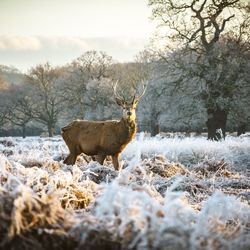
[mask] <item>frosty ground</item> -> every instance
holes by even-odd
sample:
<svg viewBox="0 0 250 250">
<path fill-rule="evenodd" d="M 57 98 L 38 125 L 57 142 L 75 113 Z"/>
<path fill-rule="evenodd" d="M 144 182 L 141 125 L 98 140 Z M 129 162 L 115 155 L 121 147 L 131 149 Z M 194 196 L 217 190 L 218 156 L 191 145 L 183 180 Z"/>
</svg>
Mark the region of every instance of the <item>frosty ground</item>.
<svg viewBox="0 0 250 250">
<path fill-rule="evenodd" d="M 209 141 L 202 137 L 168 138 L 162 136 L 150 137 L 142 132 L 124 151 L 121 158 L 123 170 L 116 172 L 108 158 L 103 167 L 86 156 L 81 155 L 74 166 L 68 166 L 62 163 L 68 151 L 60 136 L 53 138 L 30 137 L 25 139 L 9 137 L 0 138 L 0 249 L 144 249 L 179 249 L 250 249 L 250 136 L 227 137 L 225 141 L 219 142 Z"/>
</svg>

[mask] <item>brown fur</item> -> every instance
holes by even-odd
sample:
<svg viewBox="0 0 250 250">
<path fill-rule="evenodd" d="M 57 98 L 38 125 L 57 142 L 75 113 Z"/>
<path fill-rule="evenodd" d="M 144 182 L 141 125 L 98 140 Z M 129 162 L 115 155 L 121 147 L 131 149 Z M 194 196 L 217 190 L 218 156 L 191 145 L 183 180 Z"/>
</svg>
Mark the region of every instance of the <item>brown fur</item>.
<svg viewBox="0 0 250 250">
<path fill-rule="evenodd" d="M 76 120 L 61 129 L 62 136 L 68 147 L 70 152 L 64 163 L 71 165 L 75 164 L 77 156 L 82 153 L 90 156 L 94 156 L 97 161 L 102 165 L 107 155 L 111 156 L 114 167 L 116 170 L 120 170 L 119 156 L 126 146 L 134 137 L 136 133 L 136 115 L 135 111 L 139 100 L 145 92 L 145 85 L 143 91 L 137 99 L 135 94 L 132 102 L 127 102 L 117 93 L 115 84 L 114 89 L 117 104 L 123 108 L 123 118 L 119 121 L 98 121 Z"/>
<path fill-rule="evenodd" d="M 114 158 L 118 158 L 120 154 L 129 142 L 134 138 L 136 131 L 136 124 L 134 120 L 130 121 L 123 118 L 119 121 L 95 121 L 77 120 L 62 128 L 62 136 L 68 147 L 70 152 L 69 156 L 63 161 L 67 164 L 73 165 L 75 162 L 77 157 L 80 153 L 84 153 L 92 156 L 97 155 L 97 160 L 102 164 L 108 154 Z M 115 168 L 119 168 L 119 163 L 117 164 L 116 159 L 113 159 L 113 164 L 116 164 Z"/>
</svg>

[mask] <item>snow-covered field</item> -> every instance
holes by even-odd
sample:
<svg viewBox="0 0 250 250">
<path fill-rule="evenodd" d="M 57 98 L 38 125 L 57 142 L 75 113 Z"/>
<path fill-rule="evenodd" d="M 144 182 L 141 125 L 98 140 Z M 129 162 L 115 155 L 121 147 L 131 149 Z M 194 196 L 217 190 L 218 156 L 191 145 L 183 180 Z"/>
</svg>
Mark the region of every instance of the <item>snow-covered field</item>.
<svg viewBox="0 0 250 250">
<path fill-rule="evenodd" d="M 62 163 L 67 154 L 66 146 L 60 137 L 50 138 L 31 137 L 26 139 L 9 137 L 0 138 L 0 249 L 143 249 L 167 249 L 171 250 L 202 249 L 219 249 L 250 250 L 250 137 L 228 137 L 222 142 L 213 142 L 201 137 L 177 138 L 148 137 L 142 133 L 126 148 L 121 157 L 123 170 L 117 173 L 108 159 L 103 167 L 86 156 L 79 156 L 76 166 L 68 166 Z"/>
</svg>

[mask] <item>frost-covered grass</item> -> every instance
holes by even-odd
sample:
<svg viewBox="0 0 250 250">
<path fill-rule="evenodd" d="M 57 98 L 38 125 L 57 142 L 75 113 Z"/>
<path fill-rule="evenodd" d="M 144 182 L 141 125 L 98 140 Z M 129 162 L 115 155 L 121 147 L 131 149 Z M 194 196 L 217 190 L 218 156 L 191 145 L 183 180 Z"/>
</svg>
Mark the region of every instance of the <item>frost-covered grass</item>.
<svg viewBox="0 0 250 250">
<path fill-rule="evenodd" d="M 126 148 L 122 155 L 123 170 L 118 173 L 114 170 L 109 158 L 103 167 L 86 156 L 81 155 L 74 166 L 66 166 L 63 161 L 67 154 L 67 148 L 60 137 L 50 138 L 29 137 L 25 139 L 8 137 L 0 139 L 0 249 L 144 249 L 250 249 L 250 137 L 235 138 L 229 136 L 224 142 L 212 142 L 200 137 L 179 138 L 147 137 L 142 133 Z"/>
<path fill-rule="evenodd" d="M 227 137 L 225 141 L 217 142 L 216 141 L 212 142 L 207 140 L 203 137 L 188 137 L 184 139 L 176 137 L 177 138 L 172 138 L 156 137 L 152 138 L 144 137 L 144 133 L 138 135 L 138 139 L 133 141 L 127 148 L 124 152 L 124 156 L 129 159 L 133 159 L 135 158 L 139 159 L 142 154 L 147 155 L 152 155 L 159 154 L 163 155 L 172 161 L 178 162 L 178 161 L 188 166 L 202 162 L 206 160 L 219 160 L 224 159 L 228 162 L 235 164 L 240 167 L 243 163 L 243 169 L 247 166 L 250 170 L 250 162 L 249 158 L 250 146 L 250 137 Z"/>
</svg>

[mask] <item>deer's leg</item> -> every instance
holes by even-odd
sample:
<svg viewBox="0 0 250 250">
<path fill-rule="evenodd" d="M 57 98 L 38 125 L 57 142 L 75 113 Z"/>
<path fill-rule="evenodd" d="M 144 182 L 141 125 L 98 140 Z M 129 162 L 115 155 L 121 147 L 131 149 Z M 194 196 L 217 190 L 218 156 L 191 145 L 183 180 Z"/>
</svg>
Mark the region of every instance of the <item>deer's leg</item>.
<svg viewBox="0 0 250 250">
<path fill-rule="evenodd" d="M 77 146 L 75 149 L 74 147 L 74 149 L 70 151 L 70 153 L 64 161 L 65 164 L 70 165 L 74 165 L 76 161 L 77 157 L 81 152 L 78 148 Z"/>
<path fill-rule="evenodd" d="M 106 157 L 106 155 L 98 155 L 95 157 L 97 162 L 99 162 L 102 166 Z"/>
<path fill-rule="evenodd" d="M 118 153 L 119 154 L 112 155 L 112 162 L 116 171 L 117 169 L 119 172 L 120 169 L 119 158 L 120 154 Z"/>
<path fill-rule="evenodd" d="M 70 165 L 74 165 L 77 157 L 77 155 L 70 153 L 64 161 L 65 164 Z"/>
</svg>

